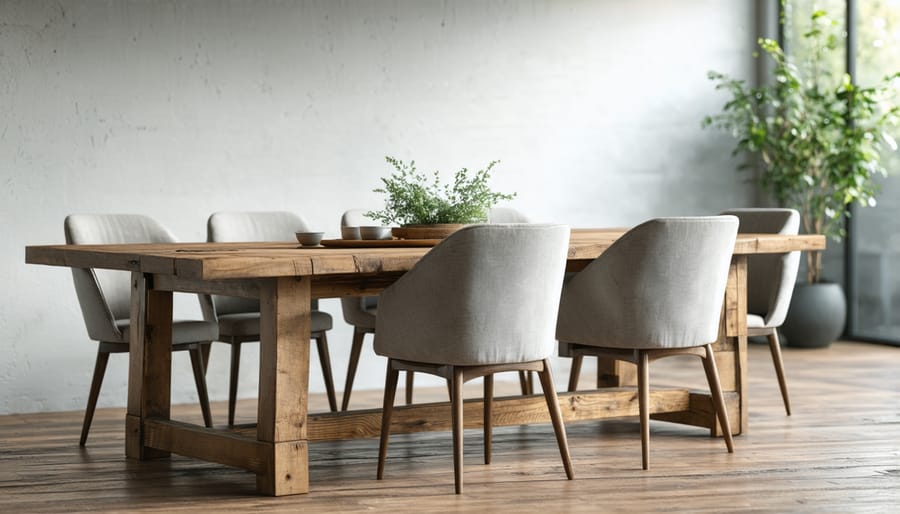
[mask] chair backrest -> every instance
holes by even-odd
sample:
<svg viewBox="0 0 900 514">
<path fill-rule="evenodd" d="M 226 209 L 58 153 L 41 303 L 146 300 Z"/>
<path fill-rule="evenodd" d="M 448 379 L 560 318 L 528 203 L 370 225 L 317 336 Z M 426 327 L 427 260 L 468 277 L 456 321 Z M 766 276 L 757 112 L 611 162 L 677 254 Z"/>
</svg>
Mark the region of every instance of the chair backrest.
<svg viewBox="0 0 900 514">
<path fill-rule="evenodd" d="M 800 251 L 779 254 L 761 254 L 748 256 L 748 312 L 762 316 L 767 327 L 778 327 L 784 322 L 793 292 L 800 261 Z M 779 208 L 746 208 L 729 210 L 722 213 L 737 216 L 740 222 L 739 232 L 795 235 L 799 233 L 800 217 L 796 210 Z"/>
<path fill-rule="evenodd" d="M 736 239 L 738 220 L 732 216 L 661 218 L 648 221 L 627 232 L 584 269 L 567 281 L 562 295 L 557 335 L 559 341 L 617 348 L 653 348 L 698 346 L 716 341 L 730 262 Z"/>
<path fill-rule="evenodd" d="M 128 320 L 130 315 L 130 298 L 131 292 L 130 273 L 120 271 L 83 269 L 72 268 L 76 292 L 90 338 L 97 341 L 118 342 L 124 341 L 122 333 L 115 320 Z M 161 224 L 147 216 L 130 214 L 74 214 L 66 217 L 64 227 L 66 244 L 115 244 L 138 243 L 167 243 L 176 242 L 176 237 Z"/>
<path fill-rule="evenodd" d="M 342 314 L 344 321 L 354 326 L 367 324 L 366 315 L 365 311 L 377 306 L 378 296 L 367 296 L 363 297 L 341 297 Z M 341 219 L 341 227 L 375 226 L 380 225 L 380 223 L 364 215 L 369 210 L 363 209 L 351 209 L 344 212 Z"/>
<path fill-rule="evenodd" d="M 525 214 L 513 208 L 505 207 L 494 207 L 489 210 L 488 217 L 488 223 L 494 224 L 507 223 L 530 223 L 531 221 Z"/>
<path fill-rule="evenodd" d="M 562 225 L 472 225 L 456 231 L 426 254 L 415 266 L 380 295 L 374 349 L 380 354 L 411 361 L 459 365 L 493 364 L 539 360 L 551 355 L 555 346 L 554 331 L 568 247 L 569 227 Z"/>
<path fill-rule="evenodd" d="M 369 211 L 366 209 L 351 209 L 344 212 L 341 219 L 341 227 L 376 226 L 382 224 L 364 214 Z"/>
<path fill-rule="evenodd" d="M 292 212 L 284 211 L 235 212 L 218 212 L 211 215 L 207 223 L 207 239 L 211 242 L 292 242 L 296 241 L 295 232 L 309 231 L 309 225 L 302 217 Z"/>
<path fill-rule="evenodd" d="M 248 212 L 232 211 L 228 212 L 216 212 L 207 219 L 207 241 L 212 242 L 296 242 L 295 232 L 309 231 L 309 225 L 300 215 L 286 211 L 270 211 Z M 259 312 L 259 301 L 255 299 L 213 295 L 213 303 L 217 315 L 250 312 Z"/>
</svg>

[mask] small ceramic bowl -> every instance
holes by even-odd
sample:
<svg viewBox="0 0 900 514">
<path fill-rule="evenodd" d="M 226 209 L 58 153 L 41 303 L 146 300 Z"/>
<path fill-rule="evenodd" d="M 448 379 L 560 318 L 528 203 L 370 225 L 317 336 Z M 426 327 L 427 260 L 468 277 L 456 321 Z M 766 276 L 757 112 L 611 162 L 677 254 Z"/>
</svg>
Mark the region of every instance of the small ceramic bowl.
<svg viewBox="0 0 900 514">
<path fill-rule="evenodd" d="M 342 239 L 347 240 L 357 240 L 361 239 L 359 227 L 355 226 L 342 226 L 341 229 L 341 235 Z"/>
<path fill-rule="evenodd" d="M 318 246 L 323 238 L 324 232 L 296 232 L 296 237 L 299 243 L 303 246 Z"/>
<path fill-rule="evenodd" d="M 359 231 L 360 235 L 363 240 L 374 240 L 391 239 L 391 227 L 373 226 L 360 226 Z"/>
</svg>

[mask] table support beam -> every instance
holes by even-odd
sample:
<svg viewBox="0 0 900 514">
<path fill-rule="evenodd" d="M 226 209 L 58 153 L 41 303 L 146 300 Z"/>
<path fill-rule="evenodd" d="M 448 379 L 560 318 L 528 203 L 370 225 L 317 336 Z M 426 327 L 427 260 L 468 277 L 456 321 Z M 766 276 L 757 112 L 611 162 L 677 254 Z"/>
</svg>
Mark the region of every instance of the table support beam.
<svg viewBox="0 0 900 514">
<path fill-rule="evenodd" d="M 309 492 L 308 466 L 307 417 L 310 340 L 311 281 L 309 277 L 282 277 L 262 281 L 260 288 L 260 360 L 257 440 L 266 444 L 263 457 L 264 468 L 257 476 L 257 488 L 262 493 L 276 496 Z"/>
<path fill-rule="evenodd" d="M 142 460 L 167 457 L 169 452 L 151 448 L 147 443 L 142 421 L 151 418 L 170 419 L 171 387 L 172 305 L 173 300 L 171 292 L 152 289 L 151 276 L 140 272 L 132 272 L 132 280 L 129 356 L 129 376 L 126 427 L 126 457 Z"/>
<path fill-rule="evenodd" d="M 230 428 L 207 428 L 176 421 L 150 418 L 144 421 L 144 431 L 147 446 L 160 451 L 170 452 L 242 468 L 260 474 L 273 467 L 279 473 L 295 474 L 296 462 L 308 460 L 308 442 L 317 441 L 375 438 L 380 434 L 381 408 L 355 411 L 319 413 L 308 416 L 308 441 L 267 442 L 257 440 L 258 425 L 246 425 Z M 559 394 L 561 411 L 567 424 L 622 417 L 636 417 L 638 413 L 637 392 L 631 388 L 605 389 Z M 651 390 L 650 397 L 650 411 L 660 417 L 694 411 L 696 416 L 678 422 L 709 428 L 709 423 L 704 414 L 713 419 L 715 415 L 709 395 L 681 389 Z M 392 417 L 392 434 L 451 430 L 450 402 L 432 403 L 397 406 Z M 508 426 L 550 422 L 543 395 L 495 397 L 493 407 L 493 426 Z M 474 429 L 483 427 L 483 398 L 474 398 L 464 401 L 465 428 Z M 736 392 L 724 394 L 736 406 Z M 290 494 L 282 487 L 269 494 Z"/>
</svg>

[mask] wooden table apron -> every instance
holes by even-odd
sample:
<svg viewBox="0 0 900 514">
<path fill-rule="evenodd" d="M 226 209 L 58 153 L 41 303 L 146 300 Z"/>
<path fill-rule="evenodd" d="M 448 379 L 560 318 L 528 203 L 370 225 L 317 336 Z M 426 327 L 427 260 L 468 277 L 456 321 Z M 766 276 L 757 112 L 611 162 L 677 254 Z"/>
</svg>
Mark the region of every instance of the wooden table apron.
<svg viewBox="0 0 900 514">
<path fill-rule="evenodd" d="M 126 456 L 137 459 L 154 459 L 175 453 L 254 471 L 260 494 L 286 495 L 309 492 L 308 442 L 379 436 L 381 409 L 308 414 L 310 298 L 375 294 L 397 279 L 427 252 L 428 248 L 330 249 L 299 249 L 288 243 L 185 243 L 179 244 L 72 246 L 34 246 L 26 248 L 26 262 L 73 267 L 118 269 L 132 271 L 130 363 L 126 428 Z M 259 298 L 261 316 L 258 424 L 251 426 L 212 429 L 170 420 L 172 292 L 177 291 L 212 293 Z M 741 235 L 738 239 L 728 278 L 716 357 L 735 435 L 747 431 L 746 264 L 748 254 L 823 249 L 826 241 L 820 236 Z M 635 375 L 622 363 L 602 362 L 602 389 L 558 394 L 566 422 L 638 415 L 637 395 L 631 386 Z M 682 389 L 652 390 L 650 408 L 653 418 L 709 428 L 714 436 L 719 432 L 709 394 Z M 450 430 L 450 412 L 446 402 L 395 407 L 391 433 Z M 497 398 L 494 403 L 494 426 L 550 422 L 542 395 Z M 624 231 L 620 229 L 574 229 L 570 242 L 568 268 L 576 271 L 601 254 Z M 482 427 L 482 399 L 465 401 L 466 428 Z"/>
</svg>

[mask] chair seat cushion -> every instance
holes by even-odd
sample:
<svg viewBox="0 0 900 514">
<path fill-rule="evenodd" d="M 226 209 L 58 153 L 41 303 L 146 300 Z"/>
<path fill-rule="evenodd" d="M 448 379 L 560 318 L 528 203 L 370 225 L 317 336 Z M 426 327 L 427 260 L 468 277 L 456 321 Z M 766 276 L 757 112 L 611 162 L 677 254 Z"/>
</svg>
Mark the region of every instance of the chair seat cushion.
<svg viewBox="0 0 900 514">
<path fill-rule="evenodd" d="M 376 325 L 376 321 L 378 300 L 377 296 L 369 297 L 347 297 L 341 298 L 341 304 L 344 321 L 357 328 L 374 331 Z"/>
<path fill-rule="evenodd" d="M 361 309 L 357 311 L 353 317 L 351 324 L 359 328 L 370 329 L 374 330 L 376 325 L 377 311 L 377 307 L 373 307 L 371 308 Z"/>
<path fill-rule="evenodd" d="M 222 337 L 242 337 L 244 338 L 254 336 L 258 337 L 260 332 L 260 316 L 258 312 L 251 312 L 249 313 L 237 313 L 218 316 L 219 324 L 219 335 Z M 310 332 L 313 333 L 326 331 L 331 329 L 333 325 L 332 318 L 330 314 L 320 311 L 311 311 L 311 321 Z"/>
<path fill-rule="evenodd" d="M 173 320 L 173 344 L 179 344 L 215 341 L 218 337 L 219 332 L 217 324 L 211 321 L 195 320 Z M 117 320 L 116 324 L 123 336 L 123 341 L 117 342 L 128 342 L 129 338 L 130 320 Z"/>
<path fill-rule="evenodd" d="M 759 315 L 748 313 L 747 316 L 747 328 L 770 328 L 766 326 L 765 321 L 763 317 Z"/>
</svg>

